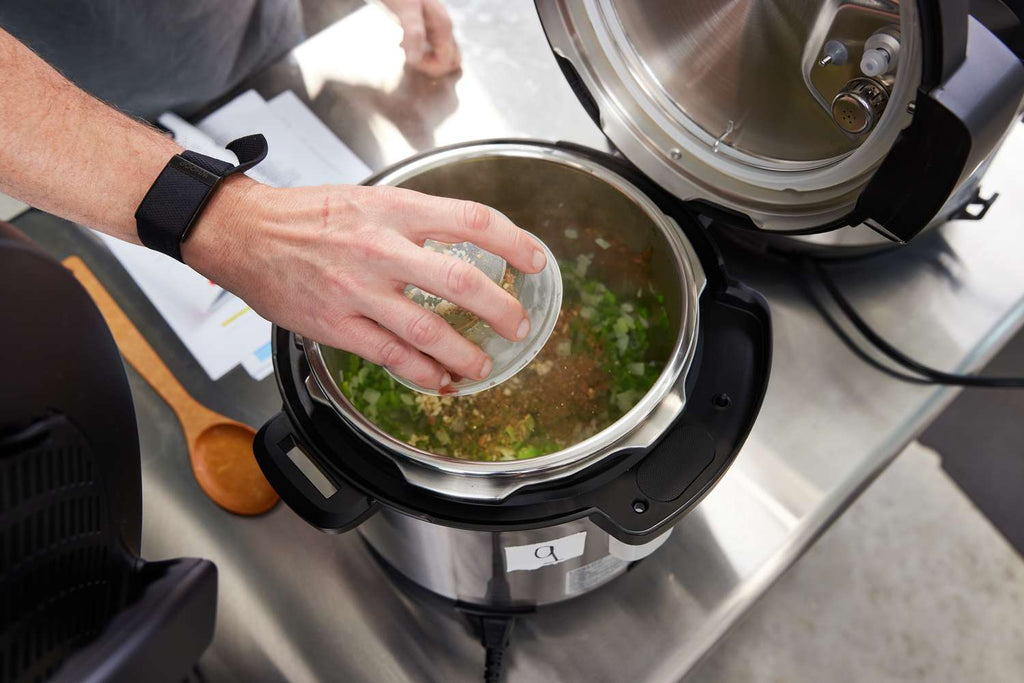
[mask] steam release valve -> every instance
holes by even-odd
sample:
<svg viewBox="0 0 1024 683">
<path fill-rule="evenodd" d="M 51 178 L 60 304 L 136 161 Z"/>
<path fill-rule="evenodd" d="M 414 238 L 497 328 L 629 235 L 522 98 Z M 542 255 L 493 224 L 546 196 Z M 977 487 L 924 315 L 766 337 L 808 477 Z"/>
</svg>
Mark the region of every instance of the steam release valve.
<svg viewBox="0 0 1024 683">
<path fill-rule="evenodd" d="M 884 27 L 865 40 L 864 51 L 860 64 L 861 71 L 866 77 L 874 78 L 882 76 L 896 69 L 898 61 L 900 48 L 899 33 L 898 27 Z"/>
<path fill-rule="evenodd" d="M 832 104 L 832 115 L 836 124 L 846 132 L 856 135 L 867 133 L 876 125 L 882 114 L 888 101 L 888 93 L 879 83 L 867 78 L 854 78 L 834 98 Z"/>
<path fill-rule="evenodd" d="M 819 66 L 826 66 L 833 65 L 840 66 L 846 64 L 848 57 L 848 50 L 843 42 L 836 40 L 829 40 L 823 47 L 821 58 L 818 61 Z"/>
</svg>

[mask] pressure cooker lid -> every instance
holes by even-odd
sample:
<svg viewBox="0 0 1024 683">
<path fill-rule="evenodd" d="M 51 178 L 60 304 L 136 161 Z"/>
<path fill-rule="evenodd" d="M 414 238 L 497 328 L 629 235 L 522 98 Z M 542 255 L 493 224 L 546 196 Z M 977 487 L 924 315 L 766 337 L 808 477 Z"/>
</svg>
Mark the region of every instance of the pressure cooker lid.
<svg viewBox="0 0 1024 683">
<path fill-rule="evenodd" d="M 879 0 L 718 0 L 622 2 L 614 0 L 536 0 L 541 20 L 559 63 L 583 103 L 615 146 L 638 168 L 679 199 L 712 204 L 768 230 L 805 231 L 873 219 L 872 227 L 904 239 L 922 229 L 956 184 L 991 146 L 986 134 L 967 130 L 971 123 L 948 123 L 945 135 L 936 120 L 962 116 L 954 104 L 946 103 L 946 112 L 925 111 L 921 117 L 931 132 L 892 155 L 902 134 L 922 112 L 920 87 L 933 88 L 966 60 L 968 22 L 965 6 L 946 2 Z M 974 91 L 961 102 L 992 99 L 973 123 L 994 124 L 996 139 L 1005 131 L 1021 98 L 1020 62 L 1001 42 L 981 59 L 991 34 L 969 34 L 979 69 L 963 86 Z M 898 157 L 896 173 L 881 174 L 889 187 L 873 187 L 869 198 L 882 208 L 858 205 L 877 171 L 889 155 Z M 896 218 L 881 216 L 909 192 L 920 205 Z M 910 178 L 939 172 L 944 173 L 915 184 Z"/>
</svg>

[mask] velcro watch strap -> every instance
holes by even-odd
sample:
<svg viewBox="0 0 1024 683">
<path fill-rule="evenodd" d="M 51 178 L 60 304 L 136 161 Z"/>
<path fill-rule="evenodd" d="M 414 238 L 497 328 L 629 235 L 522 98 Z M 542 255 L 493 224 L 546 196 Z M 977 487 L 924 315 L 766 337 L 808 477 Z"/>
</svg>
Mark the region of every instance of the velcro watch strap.
<svg viewBox="0 0 1024 683">
<path fill-rule="evenodd" d="M 244 172 L 264 159 L 268 151 L 267 141 L 262 134 L 254 134 L 234 140 L 226 146 L 239 159 L 237 165 L 191 151 L 186 151 L 171 158 L 145 196 L 135 212 L 138 236 L 144 245 L 182 261 L 181 246 L 219 184 L 224 178 L 238 172 Z"/>
</svg>

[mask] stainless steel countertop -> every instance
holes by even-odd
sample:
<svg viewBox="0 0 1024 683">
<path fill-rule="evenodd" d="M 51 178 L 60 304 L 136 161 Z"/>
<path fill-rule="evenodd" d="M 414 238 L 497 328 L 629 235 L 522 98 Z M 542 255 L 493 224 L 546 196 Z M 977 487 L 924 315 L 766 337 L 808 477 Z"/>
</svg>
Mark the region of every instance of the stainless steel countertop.
<svg viewBox="0 0 1024 683">
<path fill-rule="evenodd" d="M 682 677 L 875 476 L 952 398 L 954 392 L 901 384 L 860 363 L 832 334 L 778 266 L 741 251 L 727 253 L 732 272 L 767 295 L 773 311 L 775 352 L 772 380 L 760 417 L 744 449 L 719 486 L 676 529 L 666 546 L 608 587 L 569 603 L 544 610 L 516 626 L 510 658 L 510 681 L 567 680 L 675 681 Z M 329 536 L 313 530 L 282 505 L 258 519 L 239 518 L 223 512 L 203 496 L 187 468 L 184 443 L 170 410 L 133 374 L 142 439 L 145 519 L 143 553 L 148 559 L 197 555 L 215 560 L 220 572 L 220 602 L 216 638 L 203 660 L 208 680 L 269 681 L 475 681 L 481 677 L 483 652 L 461 620 L 449 610 L 409 597 L 383 574 L 356 535 Z M 465 56 L 463 74 L 437 83 L 403 71 L 398 29 L 374 6 L 362 9 L 317 35 L 251 84 L 267 96 L 289 88 L 306 97 L 320 117 L 374 169 L 434 146 L 482 138 L 518 136 L 605 146 L 602 136 L 577 103 L 549 51 L 531 2 L 448 0 Z M 1003 194 L 982 223 L 954 222 L 897 252 L 835 269 L 836 277 L 860 311 L 899 348 L 938 368 L 975 368 L 994 353 L 1024 320 L 1024 271 L 1017 256 L 1024 248 L 1024 129 L 1018 127 L 989 174 L 984 188 Z M 258 425 L 279 407 L 273 379 L 255 384 L 238 370 L 216 384 L 208 381 L 114 263 L 89 246 L 92 264 L 193 392 L 215 408 Z"/>
</svg>

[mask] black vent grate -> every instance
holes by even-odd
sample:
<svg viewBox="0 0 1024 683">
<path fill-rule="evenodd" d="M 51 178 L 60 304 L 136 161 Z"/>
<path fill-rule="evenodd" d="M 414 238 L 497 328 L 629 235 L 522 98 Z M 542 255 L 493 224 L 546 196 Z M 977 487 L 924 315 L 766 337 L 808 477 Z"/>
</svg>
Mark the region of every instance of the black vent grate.
<svg viewBox="0 0 1024 683">
<path fill-rule="evenodd" d="M 44 681 L 69 655 L 96 636 L 123 603 L 128 572 L 111 522 L 91 449 L 82 434 L 64 416 L 50 416 L 12 436 L 0 438 L 0 626 L 0 681 Z"/>
</svg>

